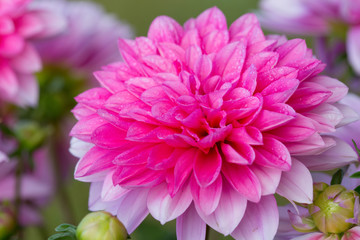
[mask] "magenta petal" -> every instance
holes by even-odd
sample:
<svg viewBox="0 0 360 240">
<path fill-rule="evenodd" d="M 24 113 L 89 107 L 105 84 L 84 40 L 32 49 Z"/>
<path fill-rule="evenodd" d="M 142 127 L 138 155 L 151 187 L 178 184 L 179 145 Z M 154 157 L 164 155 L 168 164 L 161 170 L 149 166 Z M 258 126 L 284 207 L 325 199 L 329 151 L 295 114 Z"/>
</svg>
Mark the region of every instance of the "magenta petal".
<svg viewBox="0 0 360 240">
<path fill-rule="evenodd" d="M 351 65 L 357 74 L 360 74 L 360 45 L 358 41 L 358 40 L 360 37 L 360 27 L 356 26 L 358 27 L 351 27 L 347 35 L 347 52 L 349 59 L 349 61 Z"/>
<path fill-rule="evenodd" d="M 255 120 L 252 125 L 259 129 L 261 131 L 263 131 L 270 130 L 285 124 L 295 118 L 296 113 L 293 108 L 286 104 L 278 103 L 280 104 L 275 104 L 270 107 L 272 108 L 267 109 L 263 109 Z"/>
<path fill-rule="evenodd" d="M 0 64 L 0 77 L 1 75 L 0 82 L 0 92 L 3 97 L 14 97 L 17 92 L 19 88 L 19 84 L 16 76 L 14 72 L 11 68 L 4 64 Z"/>
<path fill-rule="evenodd" d="M 116 151 L 111 151 L 97 147 L 93 147 L 81 158 L 76 167 L 74 177 L 82 181 L 92 181 L 102 179 L 106 175 L 108 171 L 114 167 L 113 161 L 120 152 Z"/>
<path fill-rule="evenodd" d="M 94 144 L 102 148 L 111 149 L 118 148 L 128 143 L 130 143 L 129 142 L 125 140 L 126 134 L 126 132 L 119 129 L 119 128 L 115 127 L 111 124 L 105 124 L 95 129 L 95 130 L 92 134 L 91 139 Z"/>
<path fill-rule="evenodd" d="M 155 18 L 150 27 L 148 33 L 148 37 L 154 41 L 155 42 L 170 42 L 174 43 L 179 44 L 181 39 L 183 35 L 183 30 L 181 26 L 173 19 L 169 17 L 165 16 L 160 16 L 156 18 Z"/>
<path fill-rule="evenodd" d="M 222 172 L 232 187 L 250 201 L 255 202 L 259 202 L 261 195 L 261 186 L 259 181 L 257 177 L 254 173 L 249 167 L 235 164 L 229 164 L 225 163 L 222 168 Z"/>
<path fill-rule="evenodd" d="M 116 201 L 118 208 L 117 216 L 119 220 L 123 223 L 126 228 L 128 233 L 131 234 L 140 224 L 146 217 L 149 213 L 147 208 L 146 201 L 148 193 L 148 189 L 140 189 L 142 188 L 133 190 L 120 199 L 121 200 Z"/>
<path fill-rule="evenodd" d="M 255 153 L 253 149 L 249 144 L 241 142 L 237 142 L 237 143 L 228 144 L 224 143 L 221 143 L 221 150 L 227 162 L 236 164 L 247 165 L 252 164 L 255 158 Z"/>
<path fill-rule="evenodd" d="M 40 58 L 34 47 L 28 44 L 25 44 L 24 49 L 23 47 L 22 52 L 15 57 L 11 59 L 11 64 L 18 72 L 25 73 L 31 73 L 36 72 L 41 70 L 42 66 Z"/>
<path fill-rule="evenodd" d="M 266 196 L 261 198 L 261 201 L 258 203 L 248 203 L 248 205 L 245 214 L 238 227 L 233 231 L 231 235 L 236 239 L 272 240 L 274 237 L 277 231 L 279 220 L 279 215 L 275 198 L 272 196 Z"/>
<path fill-rule="evenodd" d="M 246 198 L 244 198 L 241 194 L 236 191 L 230 186 L 228 184 L 224 184 L 223 189 L 219 203 L 218 207 L 216 209 L 213 213 L 209 215 L 205 215 L 199 208 L 196 208 L 201 218 L 211 227 L 217 231 L 225 235 L 229 235 L 236 228 L 243 217 L 247 204 Z"/>
<path fill-rule="evenodd" d="M 333 103 L 338 101 L 345 97 L 348 92 L 349 89 L 348 88 L 345 84 L 336 79 L 330 77 L 324 76 L 319 76 L 312 78 L 310 81 L 326 87 L 326 88 L 332 92 L 332 94 L 327 100 L 327 102 Z"/>
<path fill-rule="evenodd" d="M 198 150 L 197 154 L 195 158 L 194 167 L 194 175 L 198 183 L 201 187 L 206 187 L 212 184 L 218 177 L 220 173 L 222 162 L 222 160 L 217 148 L 216 147 L 212 149 L 206 154 L 199 150 Z"/>
<path fill-rule="evenodd" d="M 280 169 L 273 168 L 269 168 L 255 164 L 252 164 L 250 168 L 255 175 L 259 181 L 261 186 L 261 192 L 262 196 L 272 194 L 274 194 L 279 184 L 282 172 Z"/>
<path fill-rule="evenodd" d="M 336 141 L 336 145 L 323 152 L 320 154 L 312 156 L 299 156 L 298 159 L 307 167 L 311 170 L 316 171 L 325 171 L 341 167 L 357 161 L 358 157 L 356 153 L 351 146 L 342 140 L 334 137 L 335 138 L 331 138 Z"/>
<path fill-rule="evenodd" d="M 192 172 L 195 159 L 195 158 L 197 154 L 197 149 L 193 148 L 189 148 L 191 149 L 184 150 L 178 159 L 174 169 L 174 186 L 170 186 L 170 192 L 172 195 L 176 194 L 186 181 L 189 177 Z"/>
<path fill-rule="evenodd" d="M 295 61 L 299 59 L 303 59 L 305 56 L 308 49 L 307 48 L 305 40 L 301 39 L 292 39 L 283 44 L 275 50 L 279 53 L 279 59 L 278 66 L 281 66 L 289 62 Z"/>
<path fill-rule="evenodd" d="M 96 108 L 101 108 L 105 103 L 107 99 L 111 96 L 110 92 L 103 88 L 93 88 L 91 89 L 86 91 L 75 97 L 75 100 L 79 103 L 81 103 L 91 108 L 98 109 Z"/>
<path fill-rule="evenodd" d="M 191 204 L 190 207 L 181 216 L 177 218 L 176 223 L 176 227 L 177 239 L 180 240 L 205 240 L 206 230 L 206 226 L 205 222 L 201 219 L 196 211 L 195 207 Z"/>
<path fill-rule="evenodd" d="M 256 156 L 255 163 L 262 166 L 281 169 L 281 170 L 286 171 L 290 169 L 291 165 L 291 159 L 290 154 L 287 148 L 279 141 L 273 138 L 266 137 L 265 139 L 264 137 L 264 145 L 262 146 L 256 146 L 254 147 L 256 154 Z"/>
<path fill-rule="evenodd" d="M 245 60 L 246 53 L 246 46 L 244 42 L 235 42 L 227 45 L 218 52 L 215 57 L 214 62 L 214 72 L 219 75 L 223 76 L 223 78 L 231 80 L 238 78 Z"/>
<path fill-rule="evenodd" d="M 126 194 L 131 190 L 129 189 L 123 188 L 118 185 L 114 185 L 113 182 L 113 177 L 114 171 L 112 171 L 107 174 L 104 180 L 103 186 L 101 192 L 101 197 L 102 201 L 113 201 L 120 198 Z"/>
<path fill-rule="evenodd" d="M 155 219 L 159 220 L 161 224 L 163 224 L 176 218 L 183 214 L 190 205 L 192 201 L 192 196 L 190 190 L 190 186 L 183 187 L 180 191 L 178 191 L 172 198 L 169 194 L 165 183 L 164 183 L 150 189 L 147 200 L 147 206 L 151 214 Z"/>
<path fill-rule="evenodd" d="M 218 205 L 221 196 L 222 190 L 222 177 L 219 176 L 216 181 L 209 186 L 204 188 L 199 186 L 194 178 L 191 179 L 191 190 L 195 205 L 198 208 L 206 215 L 208 215 L 215 211 Z"/>
<path fill-rule="evenodd" d="M 223 30 L 227 29 L 227 24 L 226 19 L 223 13 L 216 7 L 214 7 L 207 10 L 206 10 L 202 13 L 196 18 L 196 27 L 198 30 L 201 36 L 204 36 L 210 32 L 214 30 Z"/>
<path fill-rule="evenodd" d="M 104 124 L 106 122 L 96 114 L 94 114 L 87 117 L 80 119 L 77 124 L 73 127 L 69 135 L 77 138 L 84 141 L 89 141 L 92 133 L 96 128 Z"/>
<path fill-rule="evenodd" d="M 283 78 L 281 79 L 273 82 L 266 87 L 261 93 L 263 95 L 264 99 L 264 104 L 267 105 L 271 105 L 277 103 L 285 103 L 293 94 L 296 90 L 299 84 L 299 80 L 295 79 L 289 79 Z"/>
<path fill-rule="evenodd" d="M 358 226 L 356 226 L 352 228 L 347 231 L 341 239 L 342 240 L 349 240 L 360 239 L 360 227 Z"/>
<path fill-rule="evenodd" d="M 277 191 L 278 194 L 288 199 L 289 200 L 301 203 L 305 203 L 309 204 L 312 203 L 313 197 L 313 184 L 312 177 L 309 171 L 306 166 L 296 159 L 292 159 L 292 165 L 290 171 L 283 172 L 281 178 Z"/>
<path fill-rule="evenodd" d="M 292 240 L 325 240 L 326 238 L 323 233 L 319 233 L 318 232 L 314 233 L 311 233 L 303 235 L 298 237 L 292 238 Z"/>
</svg>

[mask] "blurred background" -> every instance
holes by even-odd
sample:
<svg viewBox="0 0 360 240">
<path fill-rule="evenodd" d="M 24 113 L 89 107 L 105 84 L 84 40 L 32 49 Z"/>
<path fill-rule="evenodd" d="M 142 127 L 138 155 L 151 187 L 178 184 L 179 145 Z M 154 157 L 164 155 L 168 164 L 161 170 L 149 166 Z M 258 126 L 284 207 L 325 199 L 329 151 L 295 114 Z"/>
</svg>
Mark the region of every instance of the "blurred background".
<svg viewBox="0 0 360 240">
<path fill-rule="evenodd" d="M 142 36 L 147 34 L 148 27 L 156 16 L 162 15 L 166 15 L 170 16 L 182 24 L 188 19 L 196 16 L 209 7 L 216 6 L 222 10 L 226 17 L 229 25 L 241 15 L 248 12 L 252 12 L 257 8 L 258 0 L 199 0 L 195 1 L 191 0 L 97 0 L 96 2 L 103 6 L 107 12 L 114 14 L 118 19 L 123 21 L 132 27 L 136 36 Z M 25 240 L 42 240 L 45 236 L 49 236 L 54 233 L 54 228 L 61 223 L 65 222 L 65 215 L 61 208 L 64 200 L 60 196 L 56 196 L 43 212 L 45 221 L 46 231 L 41 233 L 38 228 L 28 228 L 24 234 Z M 175 220 L 163 226 L 149 216 L 132 235 L 131 233 L 131 239 L 136 240 L 176 240 Z M 63 183 L 70 199 L 68 204 L 75 217 L 75 222 L 73 224 L 77 225 L 82 218 L 88 212 L 87 205 L 89 184 L 75 181 L 70 177 Z M 233 239 L 230 237 L 224 237 L 212 231 L 210 240 L 221 239 Z"/>
</svg>

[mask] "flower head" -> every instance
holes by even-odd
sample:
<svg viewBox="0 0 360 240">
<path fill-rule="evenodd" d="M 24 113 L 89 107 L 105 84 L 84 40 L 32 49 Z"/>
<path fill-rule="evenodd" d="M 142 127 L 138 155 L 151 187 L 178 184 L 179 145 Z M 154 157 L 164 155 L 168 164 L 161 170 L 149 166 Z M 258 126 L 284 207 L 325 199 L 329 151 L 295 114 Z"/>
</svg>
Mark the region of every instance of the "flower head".
<svg viewBox="0 0 360 240">
<path fill-rule="evenodd" d="M 360 44 L 357 42 L 360 35 L 360 2 L 356 0 L 321 0 L 317 1 L 305 0 L 261 0 L 260 5 L 262 10 L 260 16 L 263 24 L 270 29 L 286 33 L 319 36 L 335 35 L 339 39 L 343 41 L 346 39 L 346 51 L 350 63 L 357 75 L 360 75 Z M 338 46 L 331 46 L 330 52 L 339 54 Z"/>
<path fill-rule="evenodd" d="M 113 16 L 105 13 L 101 6 L 90 2 L 72 2 L 65 0 L 36 0 L 34 6 L 38 9 L 48 10 L 53 11 L 65 18 L 67 23 L 67 28 L 60 34 L 53 37 L 37 42 L 36 47 L 46 65 L 51 67 L 67 69 L 83 77 L 92 77 L 92 73 L 103 65 L 108 64 L 118 59 L 117 48 L 116 42 L 119 37 L 127 38 L 132 36 L 132 32 L 129 26 L 119 21 Z"/>
<path fill-rule="evenodd" d="M 37 52 L 31 44 L 31 40 L 35 38 L 39 38 L 55 34 L 62 29 L 64 25 L 62 19 L 56 15 L 46 11 L 31 10 L 29 6 L 29 0 L 17 0 L 15 1 L 2 1 L 0 4 L 0 101 L 12 102 L 21 105 L 35 105 L 37 101 L 37 86 L 34 78 L 33 73 L 41 69 L 41 62 Z"/>
<path fill-rule="evenodd" d="M 92 182 L 89 203 L 91 210 L 105 210 L 117 215 L 130 234 L 149 213 L 163 223 L 177 218 L 177 239 L 204 239 L 206 224 L 225 235 L 231 234 L 235 239 L 272 239 L 278 226 L 278 213 L 273 193 L 277 193 L 296 202 L 311 203 L 313 193 L 311 176 L 308 169 L 325 170 L 348 164 L 356 159 L 356 154 L 347 144 L 336 138 L 323 134 L 334 132 L 337 125 L 347 121 L 348 107 L 335 103 L 346 95 L 347 87 L 335 79 L 318 75 L 325 66 L 314 57 L 302 39 L 289 40 L 279 36 L 265 37 L 255 16 L 250 13 L 237 19 L 228 29 L 225 17 L 219 9 L 213 7 L 185 23 L 183 27 L 170 17 L 162 16 L 155 19 L 151 25 L 147 37 L 140 37 L 133 40 L 119 39 L 120 51 L 125 62 L 112 64 L 95 74 L 102 87 L 89 90 L 76 97 L 78 104 L 72 112 L 79 121 L 70 132 L 74 138 L 72 150 L 80 159 L 75 172 L 75 179 Z"/>
</svg>

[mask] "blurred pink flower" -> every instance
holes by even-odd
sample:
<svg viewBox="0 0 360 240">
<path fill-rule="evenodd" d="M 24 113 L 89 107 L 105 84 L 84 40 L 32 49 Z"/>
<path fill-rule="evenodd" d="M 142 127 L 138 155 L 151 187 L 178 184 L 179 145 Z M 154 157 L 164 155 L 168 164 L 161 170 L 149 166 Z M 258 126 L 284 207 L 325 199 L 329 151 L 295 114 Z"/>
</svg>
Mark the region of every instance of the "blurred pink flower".
<svg viewBox="0 0 360 240">
<path fill-rule="evenodd" d="M 43 148 L 34 152 L 34 170 L 26 164 L 24 168 L 25 170 L 22 175 L 20 186 L 21 186 L 20 195 L 21 202 L 19 210 L 19 220 L 21 225 L 24 226 L 38 224 L 42 221 L 39 209 L 45 204 L 46 204 L 52 195 L 53 191 L 53 180 L 51 167 L 49 164 L 47 153 Z M 16 159 L 11 159 L 6 162 L 0 162 L 0 201 L 12 201 L 15 205 L 16 195 L 16 185 L 18 180 L 16 176 L 18 160 Z"/>
<path fill-rule="evenodd" d="M 325 76 L 318 76 L 325 66 L 313 57 L 304 40 L 299 39 L 289 40 L 277 36 L 265 37 L 255 16 L 250 13 L 237 19 L 228 29 L 225 17 L 221 11 L 214 7 L 185 23 L 183 27 L 170 17 L 160 16 L 152 22 L 147 37 L 119 41 L 120 51 L 125 62 L 113 64 L 94 74 L 103 87 L 90 89 L 76 97 L 78 104 L 73 110 L 75 117 L 79 120 L 70 133 L 74 137 L 71 150 L 80 159 L 75 172 L 75 179 L 92 183 L 89 202 L 90 210 L 105 210 L 117 215 L 131 234 L 149 213 L 163 224 L 177 218 L 177 239 L 204 239 L 206 224 L 225 235 L 231 234 L 235 239 L 273 239 L 278 226 L 278 212 L 274 196 L 275 192 L 293 201 L 304 203 L 312 203 L 312 179 L 309 170 L 327 170 L 346 165 L 356 160 L 357 156 L 349 145 L 337 138 L 323 134 L 334 132 L 336 127 L 350 121 L 348 113 L 354 114 L 348 107 L 337 103 L 346 95 L 348 88 L 338 80 Z"/>
<path fill-rule="evenodd" d="M 32 74 L 41 69 L 41 62 L 37 52 L 31 44 L 31 40 L 35 38 L 39 38 L 55 34 L 64 27 L 64 23 L 61 18 L 54 14 L 46 11 L 32 10 L 28 7 L 29 0 L 18 0 L 14 1 L 1 1 L 0 6 L 0 101 L 11 102 L 20 105 L 36 105 L 38 96 L 36 80 Z"/>
<path fill-rule="evenodd" d="M 38 9 L 48 10 L 56 12 L 67 20 L 67 28 L 59 35 L 38 42 L 36 46 L 45 64 L 49 65 L 65 67 L 75 72 L 85 74 L 85 77 L 92 77 L 93 72 L 102 66 L 113 62 L 118 59 L 118 52 L 117 41 L 120 37 L 125 38 L 133 37 L 132 31 L 129 26 L 117 20 L 114 16 L 106 14 L 99 4 L 88 2 L 72 2 L 64 0 L 38 0 L 34 2 L 34 6 Z"/>
<path fill-rule="evenodd" d="M 346 38 L 346 48 L 349 61 L 356 73 L 360 76 L 360 44 L 358 40 L 360 36 L 360 1 L 356 0 L 319 0 L 315 1 L 309 0 L 262 0 L 260 3 L 261 11 L 259 16 L 263 26 L 272 30 L 292 34 L 297 34 L 319 36 L 325 36 L 334 33 Z"/>
</svg>

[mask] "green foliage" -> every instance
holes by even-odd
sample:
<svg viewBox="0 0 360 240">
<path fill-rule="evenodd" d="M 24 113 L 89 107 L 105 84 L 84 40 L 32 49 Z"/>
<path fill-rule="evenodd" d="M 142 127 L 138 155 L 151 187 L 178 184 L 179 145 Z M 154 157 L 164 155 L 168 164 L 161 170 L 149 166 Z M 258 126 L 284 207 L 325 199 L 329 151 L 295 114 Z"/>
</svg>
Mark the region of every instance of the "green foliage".
<svg viewBox="0 0 360 240">
<path fill-rule="evenodd" d="M 48 240 L 76 240 L 76 226 L 69 224 L 64 223 L 62 224 L 61 224 L 55 228 L 55 231 L 58 232 L 48 238 Z"/>
<path fill-rule="evenodd" d="M 344 176 L 344 171 L 341 169 L 339 169 L 332 177 L 331 181 L 331 185 L 341 184 L 342 180 Z"/>
</svg>

